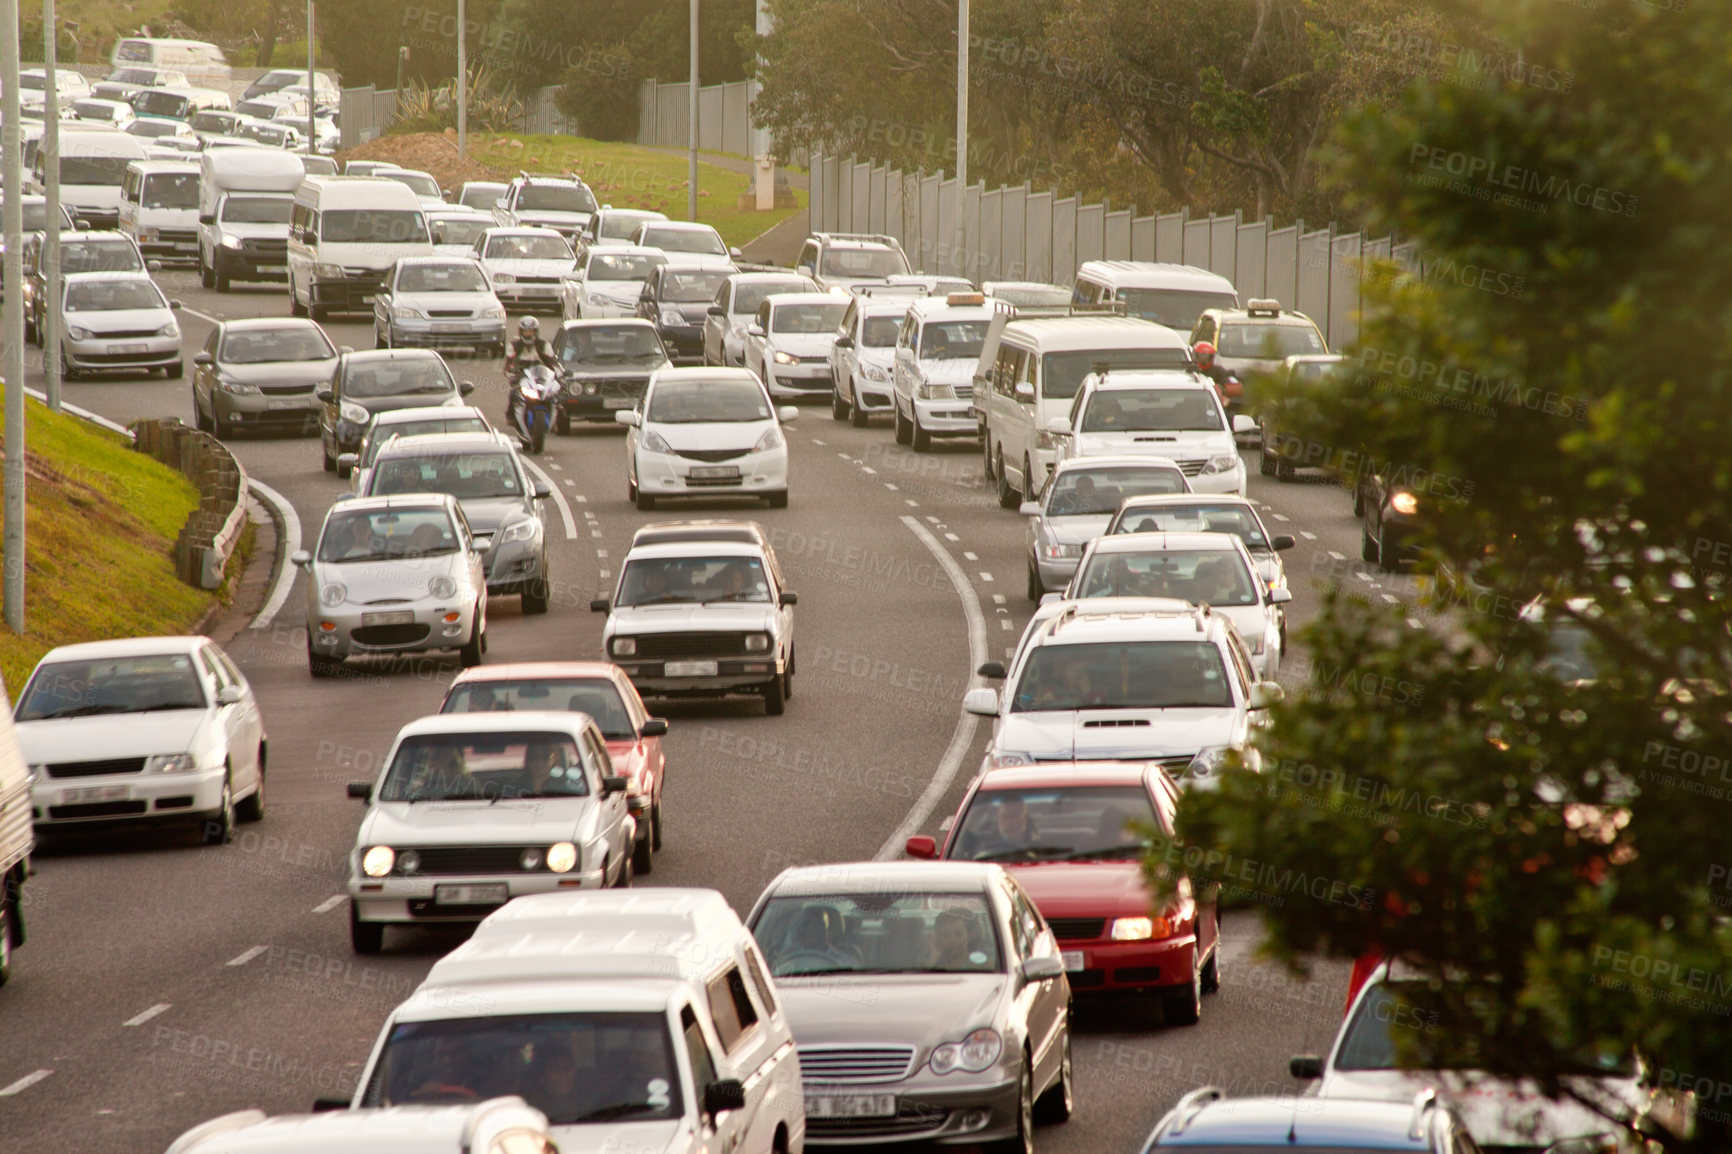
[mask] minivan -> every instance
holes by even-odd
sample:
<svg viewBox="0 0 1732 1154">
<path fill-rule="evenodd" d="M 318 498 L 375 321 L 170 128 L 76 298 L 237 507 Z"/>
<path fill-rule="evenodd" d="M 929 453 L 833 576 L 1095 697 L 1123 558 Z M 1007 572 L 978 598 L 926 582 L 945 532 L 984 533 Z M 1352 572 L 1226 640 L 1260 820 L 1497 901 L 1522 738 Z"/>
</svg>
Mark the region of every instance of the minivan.
<svg viewBox="0 0 1732 1154">
<path fill-rule="evenodd" d="M 308 176 L 295 191 L 287 253 L 290 312 L 320 320 L 332 311 L 368 312 L 391 267 L 403 257 L 435 255 L 423 207 L 414 191 L 401 183 L 379 177 Z"/>
<path fill-rule="evenodd" d="M 1084 262 L 1078 269 L 1072 300 L 1078 305 L 1121 305 L 1128 315 L 1161 324 L 1187 334 L 1205 309 L 1216 308 L 1236 309 L 1239 304 L 1235 288 L 1227 278 L 1198 267 L 1168 263 L 1102 260 Z"/>
<path fill-rule="evenodd" d="M 200 189 L 200 167 L 189 161 L 136 161 L 128 165 L 122 186 L 119 213 L 119 231 L 132 237 L 146 256 L 192 261 L 199 255 L 198 220 Z"/>
<path fill-rule="evenodd" d="M 141 138 L 109 129 L 86 129 L 63 126 L 60 133 L 60 197 L 83 229 L 106 230 L 117 229 L 122 185 L 131 162 L 149 160 L 146 142 Z M 31 180 L 35 191 L 42 192 L 46 187 L 45 153 L 39 149 L 33 161 Z"/>
<path fill-rule="evenodd" d="M 231 69 L 223 52 L 216 44 L 191 40 L 139 37 L 117 39 L 111 58 L 113 66 L 136 65 L 181 71 L 194 83 L 227 90 L 231 79 Z"/>
</svg>

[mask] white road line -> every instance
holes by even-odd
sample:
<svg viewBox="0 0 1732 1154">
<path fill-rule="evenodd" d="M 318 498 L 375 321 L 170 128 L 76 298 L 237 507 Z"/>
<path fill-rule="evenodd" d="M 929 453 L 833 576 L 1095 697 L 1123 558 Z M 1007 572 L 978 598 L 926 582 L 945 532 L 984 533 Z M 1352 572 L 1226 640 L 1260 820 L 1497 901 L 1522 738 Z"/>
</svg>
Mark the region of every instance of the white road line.
<svg viewBox="0 0 1732 1154">
<path fill-rule="evenodd" d="M 978 557 L 976 553 L 965 551 L 962 556 L 967 560 L 972 561 L 977 561 Z"/>
<path fill-rule="evenodd" d="M 591 534 L 592 538 L 603 538 L 603 532 L 598 529 L 592 529 Z"/>
<path fill-rule="evenodd" d="M 1318 539 L 1316 534 L 1309 531 L 1302 530 L 1298 531 L 1303 538 L 1314 541 Z"/>
<path fill-rule="evenodd" d="M 893 483 L 885 482 L 884 484 L 886 489 L 892 491 L 898 491 L 898 486 Z"/>
<path fill-rule="evenodd" d="M 323 914 L 331 911 L 344 902 L 345 896 L 340 894 L 331 896 L 313 908 L 311 912 L 315 914 Z"/>
<path fill-rule="evenodd" d="M 959 535 L 948 532 L 944 534 L 947 541 L 956 542 L 960 540 Z"/>
<path fill-rule="evenodd" d="M 814 437 L 811 442 L 816 445 L 823 446 L 827 446 L 827 442 Z"/>
<path fill-rule="evenodd" d="M 867 474 L 875 476 L 877 472 L 875 469 L 866 466 L 862 466 L 862 471 Z"/>
<path fill-rule="evenodd" d="M 164 1003 L 159 1003 L 143 1011 L 132 1018 L 122 1023 L 123 1027 L 133 1027 L 141 1025 L 156 1017 L 170 1009 L 172 1004 Z"/>
<path fill-rule="evenodd" d="M 1423 623 L 1415 617 L 1406 617 L 1406 623 L 1412 628 L 1417 630 L 1423 628 Z"/>
<path fill-rule="evenodd" d="M 992 597 L 995 604 L 1002 605 L 1006 603 L 1006 596 L 1002 594 L 998 594 L 994 593 Z"/>
<path fill-rule="evenodd" d="M 976 715 L 961 712 L 951 740 L 926 788 L 909 812 L 875 855 L 877 860 L 887 860 L 902 855 L 907 837 L 925 825 L 937 804 L 945 795 L 972 743 L 977 726 Z M 967 623 L 969 643 L 969 683 L 972 688 L 980 683 L 973 671 L 986 660 L 986 648 L 984 616 L 961 568 L 937 540 L 912 516 L 904 516 L 900 519 L 926 546 L 949 577 L 961 600 Z"/>
<path fill-rule="evenodd" d="M 607 550 L 598 548 L 595 551 L 597 558 L 606 558 L 608 554 Z"/>
<path fill-rule="evenodd" d="M 1000 619 L 1001 628 L 1006 631 L 1009 631 L 1013 629 L 1013 623 L 1007 618 Z"/>
<path fill-rule="evenodd" d="M 978 576 L 982 582 L 990 583 L 994 581 L 993 575 L 989 572 L 981 571 Z"/>
<path fill-rule="evenodd" d="M 1275 512 L 1271 512 L 1271 516 L 1278 521 L 1286 522 L 1291 519 L 1285 515 Z"/>
<path fill-rule="evenodd" d="M 563 471 L 563 466 L 557 463 L 549 462 L 549 467 L 556 471 Z"/>
<path fill-rule="evenodd" d="M 1386 602 L 1394 604 L 1395 603 L 1399 603 L 1399 599 L 1395 596 L 1385 592 L 1381 594 L 1381 595 Z"/>
<path fill-rule="evenodd" d="M 926 521 L 930 524 L 940 527 L 940 518 L 932 515 L 926 515 Z"/>
<path fill-rule="evenodd" d="M 211 315 L 183 305 L 180 311 L 199 318 L 213 325 L 219 325 L 223 323 L 220 319 Z"/>
<path fill-rule="evenodd" d="M 1334 550 L 1327 550 L 1328 554 L 1333 560 L 1340 561 L 1345 561 L 1346 559 L 1344 555 Z"/>
<path fill-rule="evenodd" d="M 268 947 L 263 945 L 259 945 L 250 948 L 227 962 L 226 966 L 233 967 L 242 966 L 259 956 L 267 951 Z"/>
<path fill-rule="evenodd" d="M 576 481 L 572 478 L 564 478 L 564 483 L 568 486 L 576 487 L 575 486 Z"/>
<path fill-rule="evenodd" d="M 39 1069 L 0 1089 L 0 1097 L 10 1097 L 18 1094 L 50 1076 L 54 1072 L 49 1069 Z"/>
<path fill-rule="evenodd" d="M 905 499 L 905 504 L 914 508 L 919 508 L 919 503 L 912 499 Z"/>
<path fill-rule="evenodd" d="M 248 476 L 249 489 L 256 493 L 274 509 L 283 541 L 283 563 L 273 583 L 269 597 L 249 627 L 253 629 L 264 629 L 269 627 L 286 602 L 297 570 L 287 559 L 302 546 L 301 527 L 298 515 L 290 502 L 276 490 Z"/>
<path fill-rule="evenodd" d="M 587 496 L 582 494 L 574 494 L 573 499 L 580 504 L 587 504 L 588 500 Z"/>
<path fill-rule="evenodd" d="M 552 490 L 551 496 L 555 500 L 561 515 L 567 540 L 577 539 L 576 523 L 571 509 L 563 493 L 557 488 L 552 479 L 534 462 L 524 458 L 523 463 Z"/>
</svg>

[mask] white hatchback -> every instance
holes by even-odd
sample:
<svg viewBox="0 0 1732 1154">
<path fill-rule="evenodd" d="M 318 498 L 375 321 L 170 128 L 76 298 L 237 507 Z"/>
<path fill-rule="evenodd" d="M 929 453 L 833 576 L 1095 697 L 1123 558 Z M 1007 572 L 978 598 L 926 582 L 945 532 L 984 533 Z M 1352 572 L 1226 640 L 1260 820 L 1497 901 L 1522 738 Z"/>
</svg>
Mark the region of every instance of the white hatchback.
<svg viewBox="0 0 1732 1154">
<path fill-rule="evenodd" d="M 748 496 L 765 498 L 773 509 L 787 506 L 789 486 L 789 452 L 781 424 L 795 420 L 799 411 L 791 406 L 775 409 L 763 383 L 749 370 L 712 367 L 664 369 L 652 376 L 638 409 L 617 413 L 616 420 L 629 428 L 626 445 L 629 497 L 643 510 L 654 509 L 657 499 L 671 497 Z"/>
</svg>

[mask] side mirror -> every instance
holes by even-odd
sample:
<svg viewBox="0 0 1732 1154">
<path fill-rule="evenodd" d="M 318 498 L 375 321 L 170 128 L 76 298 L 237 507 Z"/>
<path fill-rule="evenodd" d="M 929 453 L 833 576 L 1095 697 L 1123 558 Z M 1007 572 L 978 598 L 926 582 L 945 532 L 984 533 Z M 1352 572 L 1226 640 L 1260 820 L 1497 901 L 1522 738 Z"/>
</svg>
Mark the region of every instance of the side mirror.
<svg viewBox="0 0 1732 1154">
<path fill-rule="evenodd" d="M 765 337 L 765 331 L 763 326 L 755 321 L 749 323 L 746 330 L 748 335 L 758 337 Z"/>
<path fill-rule="evenodd" d="M 1284 604 L 1292 601 L 1293 597 L 1290 588 L 1282 587 L 1269 590 L 1268 599 L 1269 604 Z"/>
<path fill-rule="evenodd" d="M 1072 432 L 1068 419 L 1063 417 L 1054 417 L 1048 423 L 1048 431 L 1055 434 L 1068 435 Z"/>
<path fill-rule="evenodd" d="M 1018 509 L 1019 515 L 1034 517 L 1042 515 L 1042 506 L 1037 502 L 1024 501 L 1020 504 Z"/>
<path fill-rule="evenodd" d="M 743 259 L 743 254 L 740 248 L 730 246 L 728 250 L 730 258 L 737 261 Z"/>
<path fill-rule="evenodd" d="M 718 305 L 712 305 L 707 310 L 706 316 L 714 317 L 725 317 L 725 311 Z"/>
<path fill-rule="evenodd" d="M 1066 591 L 1048 592 L 1043 594 L 1038 604 L 1044 606 L 1062 600 L 1066 598 Z"/>
<path fill-rule="evenodd" d="M 1013 387 L 1013 396 L 1020 401 L 1034 401 L 1035 392 L 1032 384 L 1025 381 L 1018 381 Z"/>
<path fill-rule="evenodd" d="M 641 417 L 637 412 L 630 410 L 623 410 L 615 413 L 616 423 L 633 427 L 641 427 Z"/>
<path fill-rule="evenodd" d="M 147 271 L 154 272 L 162 270 L 162 264 L 160 260 L 151 260 L 146 262 Z"/>
<path fill-rule="evenodd" d="M 784 406 L 777 409 L 777 416 L 779 421 L 783 423 L 793 423 L 799 418 L 799 409 L 793 406 Z"/>
<path fill-rule="evenodd" d="M 533 487 L 532 494 L 535 500 L 544 500 L 550 498 L 553 492 L 552 488 L 544 482 L 538 480 Z"/>
<path fill-rule="evenodd" d="M 623 776 L 605 776 L 601 778 L 602 796 L 608 796 L 625 792 L 629 784 L 629 779 Z"/>
<path fill-rule="evenodd" d="M 855 347 L 855 343 L 853 338 L 848 336 L 841 336 L 834 343 L 834 347 L 846 349 Z"/>
<path fill-rule="evenodd" d="M 1048 955 L 1028 958 L 1023 963 L 1021 969 L 1022 976 L 1026 982 L 1043 981 L 1062 976 L 1065 972 L 1064 964 L 1061 958 Z"/>
<path fill-rule="evenodd" d="M 460 396 L 467 397 L 471 395 L 475 390 L 475 386 L 472 382 L 466 381 L 459 382 L 458 391 Z"/>
<path fill-rule="evenodd" d="M 219 689 L 216 697 L 217 705 L 224 706 L 238 704 L 243 701 L 243 693 L 239 686 L 227 685 Z"/>
<path fill-rule="evenodd" d="M 1255 433 L 1257 429 L 1257 425 L 1254 419 L 1244 413 L 1233 416 L 1233 431 L 1235 435 Z"/>
<path fill-rule="evenodd" d="M 666 735 L 669 729 L 669 724 L 667 720 L 662 718 L 648 718 L 639 730 L 639 736 L 643 738 L 660 737 Z"/>
<path fill-rule="evenodd" d="M 738 1079 L 724 1079 L 711 1083 L 705 1087 L 703 1094 L 703 1107 L 706 1113 L 714 1115 L 729 1111 L 743 1109 L 746 1103 L 745 1088 Z"/>
<path fill-rule="evenodd" d="M 216 219 L 214 214 L 202 214 L 197 218 L 200 225 L 214 225 Z"/>
<path fill-rule="evenodd" d="M 214 359 L 210 353 L 201 351 L 193 356 L 193 364 L 201 366 L 206 366 L 214 363 Z"/>
<path fill-rule="evenodd" d="M 590 605 L 591 612 L 606 613 L 611 612 L 611 602 L 609 598 L 596 598 L 591 600 Z"/>
<path fill-rule="evenodd" d="M 350 1100 L 339 1098 L 320 1097 L 315 1099 L 312 1106 L 312 1113 L 339 1111 L 350 1109 Z"/>
<path fill-rule="evenodd" d="M 814 275 L 814 270 L 812 265 L 808 263 L 802 263 L 795 266 L 796 271 L 809 277 Z"/>
<path fill-rule="evenodd" d="M 171 310 L 177 311 L 183 309 L 183 303 L 177 299 L 171 299 L 169 302 L 169 306 Z"/>
<path fill-rule="evenodd" d="M 1278 535 L 1272 538 L 1271 544 L 1274 551 L 1284 551 L 1294 548 L 1296 544 L 1295 538 L 1290 535 Z"/>
<path fill-rule="evenodd" d="M 311 555 L 309 551 L 305 550 L 296 550 L 291 554 L 289 559 L 291 564 L 297 567 L 305 567 L 311 563 Z"/>
<path fill-rule="evenodd" d="M 339 349 L 340 354 L 346 354 L 353 353 L 355 350 L 354 346 L 342 345 Z"/>
<path fill-rule="evenodd" d="M 1323 1060 L 1320 1055 L 1307 1054 L 1291 1056 L 1289 1063 L 1289 1070 L 1292 1077 L 1303 1080 L 1313 1080 L 1321 1078 L 1323 1070 Z"/>
<path fill-rule="evenodd" d="M 905 845 L 905 852 L 908 857 L 923 860 L 936 860 L 938 855 L 938 847 L 936 841 L 932 836 L 918 835 L 907 838 Z"/>
<path fill-rule="evenodd" d="M 995 717 L 999 710 L 998 692 L 990 688 L 978 688 L 968 691 L 963 700 L 963 708 L 965 712 L 978 716 Z"/>
<path fill-rule="evenodd" d="M 1003 680 L 1007 675 L 1007 670 L 1001 662 L 989 661 L 982 664 L 977 670 L 977 675 L 990 679 Z"/>
<path fill-rule="evenodd" d="M 347 796 L 352 799 L 370 801 L 372 796 L 372 782 L 350 782 L 347 786 Z"/>
<path fill-rule="evenodd" d="M 329 405 L 334 399 L 334 393 L 329 387 L 317 389 L 315 395 L 318 400 Z"/>
<path fill-rule="evenodd" d="M 780 594 L 779 605 L 786 607 L 791 607 L 797 605 L 798 601 L 797 593 L 790 591 L 784 591 Z"/>
<path fill-rule="evenodd" d="M 1248 703 L 1251 710 L 1265 709 L 1284 699 L 1284 689 L 1278 682 L 1268 681 L 1255 682 L 1250 688 Z"/>
<path fill-rule="evenodd" d="M 337 466 L 353 470 L 358 464 L 359 458 L 357 453 L 340 453 L 336 459 Z"/>
</svg>

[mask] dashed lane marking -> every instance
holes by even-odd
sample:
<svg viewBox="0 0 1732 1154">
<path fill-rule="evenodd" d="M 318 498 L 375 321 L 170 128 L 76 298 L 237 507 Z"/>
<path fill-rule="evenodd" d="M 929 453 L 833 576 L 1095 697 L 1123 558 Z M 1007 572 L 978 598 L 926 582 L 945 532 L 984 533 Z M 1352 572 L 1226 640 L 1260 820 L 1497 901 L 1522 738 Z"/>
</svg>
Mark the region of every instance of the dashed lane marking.
<svg viewBox="0 0 1732 1154">
<path fill-rule="evenodd" d="M 1318 539 L 1316 534 L 1309 531 L 1299 530 L 1300 536 L 1307 540 L 1314 541 Z"/>
<path fill-rule="evenodd" d="M 345 896 L 340 894 L 330 897 L 313 908 L 311 912 L 316 915 L 330 912 L 345 901 Z"/>
<path fill-rule="evenodd" d="M 27 1075 L 0 1089 L 0 1097 L 9 1097 L 18 1095 L 25 1090 L 49 1077 L 54 1071 L 48 1069 L 39 1069 Z"/>
<path fill-rule="evenodd" d="M 159 1003 L 143 1011 L 122 1023 L 123 1027 L 136 1027 L 149 1021 L 170 1009 L 172 1004 L 166 1003 Z"/>
<path fill-rule="evenodd" d="M 524 460 L 524 464 L 552 490 L 551 496 L 556 503 L 560 512 L 567 540 L 577 539 L 576 523 L 571 509 L 563 493 L 554 484 L 552 479 L 534 461 Z"/>
<path fill-rule="evenodd" d="M 236 967 L 245 965 L 267 951 L 268 947 L 263 945 L 258 945 L 248 949 L 227 962 L 225 966 Z"/>
<path fill-rule="evenodd" d="M 963 554 L 964 559 L 971 561 L 977 561 L 978 557 L 976 553 L 965 551 Z"/>
<path fill-rule="evenodd" d="M 954 533 L 947 532 L 944 537 L 949 541 L 954 542 L 958 542 L 960 539 L 958 535 Z"/>
<path fill-rule="evenodd" d="M 993 575 L 989 572 L 983 571 L 979 573 L 979 577 L 982 582 L 990 583 L 994 581 Z"/>
</svg>

